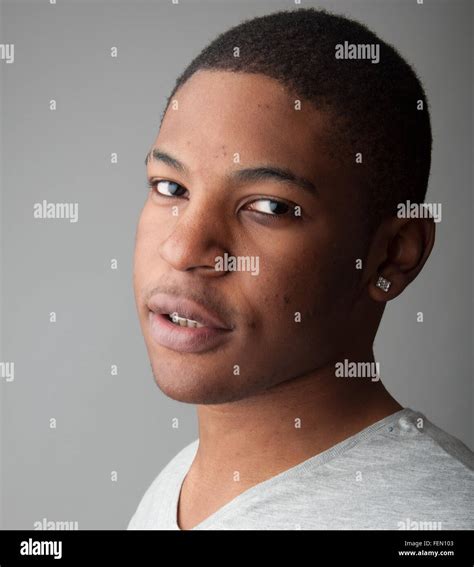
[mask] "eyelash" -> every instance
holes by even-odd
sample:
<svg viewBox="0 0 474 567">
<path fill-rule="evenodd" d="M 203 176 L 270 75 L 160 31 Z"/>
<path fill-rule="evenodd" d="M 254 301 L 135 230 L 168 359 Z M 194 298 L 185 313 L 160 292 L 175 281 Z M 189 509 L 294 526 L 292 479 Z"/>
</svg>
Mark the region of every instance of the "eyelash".
<svg viewBox="0 0 474 567">
<path fill-rule="evenodd" d="M 246 204 L 249 205 L 259 200 L 267 200 L 286 205 L 291 209 L 288 212 L 282 215 L 273 215 L 259 211 L 252 210 L 252 212 L 257 214 L 271 222 L 288 218 L 290 212 L 293 205 L 292 205 L 285 201 L 273 198 L 262 197 Z M 165 195 L 161 193 L 157 190 L 157 184 L 164 181 L 174 183 L 180 187 L 186 190 L 186 188 L 178 183 L 167 179 L 150 179 L 147 183 L 148 188 L 152 190 L 157 196 L 172 199 L 184 197 L 181 195 L 175 196 Z M 294 219 L 297 220 L 302 217 L 294 216 Z"/>
</svg>

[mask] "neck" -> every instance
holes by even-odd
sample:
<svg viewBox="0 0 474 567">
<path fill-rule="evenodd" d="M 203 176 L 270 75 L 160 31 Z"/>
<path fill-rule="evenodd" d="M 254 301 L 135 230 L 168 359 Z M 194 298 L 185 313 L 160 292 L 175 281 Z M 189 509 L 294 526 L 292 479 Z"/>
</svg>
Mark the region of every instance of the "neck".
<svg viewBox="0 0 474 567">
<path fill-rule="evenodd" d="M 199 436 L 199 448 L 193 465 L 202 480 L 208 479 L 209 483 L 227 483 L 230 478 L 235 480 L 237 471 L 241 487 L 245 488 L 267 479 L 327 449 L 402 408 L 389 394 L 380 381 L 375 382 L 368 378 L 348 378 L 335 377 L 334 364 L 280 384 L 255 396 L 231 403 L 198 406 Z M 369 356 L 358 360 L 373 362 L 373 352 Z"/>
</svg>

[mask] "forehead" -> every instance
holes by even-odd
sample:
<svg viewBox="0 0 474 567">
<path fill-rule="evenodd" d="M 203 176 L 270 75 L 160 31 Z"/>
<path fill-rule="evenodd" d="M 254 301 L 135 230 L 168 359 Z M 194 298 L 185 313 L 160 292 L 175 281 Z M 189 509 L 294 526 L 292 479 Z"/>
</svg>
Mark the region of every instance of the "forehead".
<svg viewBox="0 0 474 567">
<path fill-rule="evenodd" d="M 291 93 L 278 81 L 264 75 L 221 71 L 198 71 L 178 90 L 173 99 L 178 107 L 173 109 L 173 100 L 165 115 L 156 143 L 180 154 L 184 159 L 198 163 L 202 160 L 209 161 L 210 156 L 226 155 L 231 160 L 236 152 L 242 164 L 265 160 L 288 165 L 299 164 L 299 168 L 308 172 L 314 167 L 317 157 L 325 152 L 325 140 L 329 132 L 329 120 L 326 114 L 318 111 L 308 102 Z"/>
</svg>

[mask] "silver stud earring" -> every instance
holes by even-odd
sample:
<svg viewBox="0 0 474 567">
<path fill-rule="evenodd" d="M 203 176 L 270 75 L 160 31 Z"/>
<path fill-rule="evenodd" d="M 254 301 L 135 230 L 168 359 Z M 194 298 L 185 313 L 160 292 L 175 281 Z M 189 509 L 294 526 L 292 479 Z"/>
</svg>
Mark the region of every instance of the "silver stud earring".
<svg viewBox="0 0 474 567">
<path fill-rule="evenodd" d="M 391 285 L 391 282 L 382 276 L 379 276 L 379 277 L 376 283 L 376 287 L 380 288 L 381 289 L 385 292 L 388 292 Z"/>
</svg>

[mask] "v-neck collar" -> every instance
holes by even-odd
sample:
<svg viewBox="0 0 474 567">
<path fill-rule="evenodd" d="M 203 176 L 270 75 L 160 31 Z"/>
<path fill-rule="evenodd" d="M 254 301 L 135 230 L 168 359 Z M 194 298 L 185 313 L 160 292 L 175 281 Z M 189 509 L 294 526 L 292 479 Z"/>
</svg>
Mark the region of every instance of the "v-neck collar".
<svg viewBox="0 0 474 567">
<path fill-rule="evenodd" d="M 287 477 L 307 472 L 330 461 L 368 438 L 381 429 L 393 423 L 403 417 L 422 415 L 408 408 L 404 408 L 376 422 L 348 438 L 327 449 L 280 473 L 247 489 L 232 499 L 192 528 L 191 530 L 205 529 L 208 525 L 232 512 L 235 506 L 243 503 L 250 499 L 263 488 L 267 488 Z M 182 531 L 178 524 L 178 507 L 181 490 L 198 448 L 199 439 L 197 439 L 188 446 L 189 453 L 186 457 L 186 463 L 181 474 L 177 475 L 170 498 L 167 513 L 167 524 L 171 529 Z"/>
</svg>

